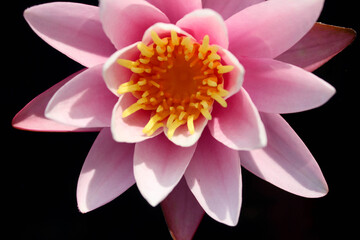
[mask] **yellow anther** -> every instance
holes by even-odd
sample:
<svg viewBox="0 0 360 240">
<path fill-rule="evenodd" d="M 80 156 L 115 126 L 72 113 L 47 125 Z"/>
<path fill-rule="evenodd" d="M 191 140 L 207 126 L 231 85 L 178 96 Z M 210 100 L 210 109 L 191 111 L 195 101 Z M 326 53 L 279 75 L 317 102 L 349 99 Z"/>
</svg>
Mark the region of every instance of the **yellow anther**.
<svg viewBox="0 0 360 240">
<path fill-rule="evenodd" d="M 164 126 L 165 125 L 161 122 L 157 123 L 147 132 L 146 133 L 147 136 L 151 136 L 155 131 Z"/>
<path fill-rule="evenodd" d="M 143 130 L 143 133 L 145 133 L 151 130 L 156 123 L 161 120 L 161 117 L 160 116 L 156 114 L 157 115 L 153 115 L 155 116 L 151 117 L 149 121 L 146 125 Z"/>
<path fill-rule="evenodd" d="M 176 32 L 177 31 L 171 30 L 171 41 L 174 46 L 178 46 L 179 44 L 179 38 Z"/>
<path fill-rule="evenodd" d="M 207 51 L 208 51 L 209 47 L 209 40 L 210 40 L 208 35 L 205 35 L 203 39 L 203 41 L 199 48 L 199 54 L 198 56 L 200 59 L 204 59 Z"/>
<path fill-rule="evenodd" d="M 176 119 L 170 126 L 168 129 L 167 135 L 170 140 L 173 136 L 176 129 L 185 123 L 187 122 L 184 120 L 182 120 Z"/>
<path fill-rule="evenodd" d="M 140 88 L 137 84 L 131 85 L 129 85 L 125 83 L 125 84 L 120 85 L 120 86 L 117 91 L 118 94 L 122 94 L 130 92 L 139 91 L 140 89 Z"/>
<path fill-rule="evenodd" d="M 159 45 L 157 45 L 156 48 L 156 50 L 158 54 L 162 54 L 165 53 L 165 52 L 167 48 L 164 46 L 163 47 Z"/>
<path fill-rule="evenodd" d="M 143 56 L 150 58 L 154 55 L 154 51 L 152 47 L 149 47 L 147 46 L 143 43 L 139 43 L 137 46 L 138 50 L 140 51 Z"/>
<path fill-rule="evenodd" d="M 142 68 L 132 67 L 131 70 L 133 73 L 142 73 L 146 70 L 143 68 Z"/>
<path fill-rule="evenodd" d="M 212 117 L 209 111 L 207 110 L 209 109 L 205 109 L 203 107 L 200 111 L 203 116 L 208 120 L 211 120 L 212 118 Z"/>
<path fill-rule="evenodd" d="M 170 126 L 176 118 L 178 116 L 175 114 L 171 114 L 168 118 L 166 125 L 169 129 Z"/>
<path fill-rule="evenodd" d="M 219 74 L 222 74 L 230 72 L 234 69 L 234 66 L 230 65 L 224 65 L 226 66 L 221 65 L 220 64 L 217 68 Z"/>
<path fill-rule="evenodd" d="M 187 119 L 187 126 L 190 134 L 194 134 L 195 133 L 194 122 L 194 115 L 190 115 Z"/>
<path fill-rule="evenodd" d="M 157 88 L 160 88 L 160 84 L 159 84 L 156 82 L 152 80 L 148 82 L 152 83 L 151 84 Z"/>
<path fill-rule="evenodd" d="M 214 93 L 213 92 L 210 96 L 216 101 L 223 107 L 225 107 L 223 108 L 227 107 L 227 102 L 218 94 Z"/>
<path fill-rule="evenodd" d="M 208 103 L 204 100 L 199 103 L 202 105 L 204 109 L 208 109 L 209 107 Z"/>
<path fill-rule="evenodd" d="M 167 45 L 168 41 L 166 38 L 162 39 L 161 39 L 155 31 L 151 31 L 151 37 L 154 43 L 159 46 L 163 47 L 163 46 Z"/>
<path fill-rule="evenodd" d="M 136 83 L 140 86 L 142 86 L 146 84 L 147 82 L 148 81 L 144 78 L 141 79 Z"/>
<path fill-rule="evenodd" d="M 165 108 L 161 105 L 159 105 L 156 111 L 158 113 L 163 111 L 164 109 Z"/>
<path fill-rule="evenodd" d="M 140 64 L 137 62 L 136 62 L 124 59 L 118 59 L 117 62 L 119 64 L 122 66 L 126 67 L 126 68 L 130 69 L 134 67 L 136 67 Z"/>
<path fill-rule="evenodd" d="M 183 111 L 184 112 L 181 112 L 179 116 L 179 120 L 182 120 L 187 114 L 187 113 Z"/>
<path fill-rule="evenodd" d="M 123 111 L 122 116 L 124 118 L 125 118 L 134 113 L 143 108 L 143 105 L 136 103 L 133 104 L 125 110 Z"/>
<path fill-rule="evenodd" d="M 150 58 L 140 58 L 139 61 L 144 64 L 148 64 L 150 62 Z"/>
</svg>

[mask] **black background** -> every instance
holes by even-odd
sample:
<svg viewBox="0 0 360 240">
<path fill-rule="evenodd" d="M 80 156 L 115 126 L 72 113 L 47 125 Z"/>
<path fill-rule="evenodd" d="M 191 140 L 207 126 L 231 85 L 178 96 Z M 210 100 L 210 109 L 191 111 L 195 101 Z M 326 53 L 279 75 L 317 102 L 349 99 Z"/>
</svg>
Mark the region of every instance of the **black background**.
<svg viewBox="0 0 360 240">
<path fill-rule="evenodd" d="M 11 2 L 12 6 L 2 5 L 2 54 L 1 111 L 1 123 L 2 133 L 1 156 L 2 195 L 3 202 L 2 226 L 10 232 L 1 234 L 8 239 L 171 239 L 169 234 L 160 207 L 151 207 L 142 197 L 135 186 L 110 203 L 85 215 L 78 212 L 75 198 L 77 178 L 87 153 L 96 137 L 97 133 L 39 133 L 16 130 L 11 127 L 11 118 L 30 100 L 56 83 L 82 67 L 46 44 L 32 32 L 22 16 L 23 11 L 30 6 L 51 1 L 17 0 Z M 285 115 L 285 117 L 309 148 L 318 162 L 328 183 L 330 191 L 327 196 L 319 199 L 308 199 L 296 196 L 281 190 L 243 170 L 243 201 L 240 219 L 236 227 L 225 226 L 205 216 L 196 233 L 194 239 L 329 239 L 352 239 L 358 237 L 359 217 L 359 159 L 359 89 L 359 40 L 357 39 L 352 45 L 314 73 L 327 81 L 337 89 L 337 93 L 330 101 L 320 108 L 301 113 Z M 357 1 L 351 0 L 336 1 L 327 0 L 320 21 L 329 24 L 353 28 L 359 32 L 358 9 Z M 78 1 L 97 6 L 97 0 Z"/>
</svg>

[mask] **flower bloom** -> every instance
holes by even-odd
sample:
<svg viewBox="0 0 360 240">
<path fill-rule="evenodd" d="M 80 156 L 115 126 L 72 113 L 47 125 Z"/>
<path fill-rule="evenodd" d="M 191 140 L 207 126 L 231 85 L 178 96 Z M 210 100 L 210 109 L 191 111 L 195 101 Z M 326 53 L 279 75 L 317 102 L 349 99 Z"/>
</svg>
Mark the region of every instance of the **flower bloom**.
<svg viewBox="0 0 360 240">
<path fill-rule="evenodd" d="M 237 225 L 242 199 L 241 165 L 263 179 L 289 192 L 306 197 L 321 197 L 327 193 L 328 187 L 319 167 L 307 147 L 280 115 L 312 109 L 325 103 L 335 92 L 334 88 L 311 72 L 326 62 L 351 43 L 355 35 L 353 30 L 316 23 L 324 3 L 324 0 L 251 0 L 247 1 L 185 0 L 101 0 L 99 7 L 67 2 L 57 2 L 35 6 L 26 10 L 24 15 L 31 28 L 50 45 L 86 67 L 55 85 L 34 99 L 14 117 L 13 126 L 20 129 L 39 131 L 100 131 L 85 161 L 79 178 L 77 192 L 78 206 L 81 212 L 88 212 L 113 200 L 135 183 L 143 196 L 152 206 L 161 204 L 169 229 L 176 239 L 187 239 L 192 237 L 205 212 L 219 222 L 232 226 Z"/>
</svg>

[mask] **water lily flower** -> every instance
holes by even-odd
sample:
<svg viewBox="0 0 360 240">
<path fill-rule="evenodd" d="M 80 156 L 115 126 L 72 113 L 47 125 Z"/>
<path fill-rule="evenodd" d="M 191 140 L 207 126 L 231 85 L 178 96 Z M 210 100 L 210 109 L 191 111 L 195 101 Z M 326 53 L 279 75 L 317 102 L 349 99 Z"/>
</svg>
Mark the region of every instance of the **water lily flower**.
<svg viewBox="0 0 360 240">
<path fill-rule="evenodd" d="M 249 0 L 245 1 L 189 0 L 100 0 L 100 7 L 68 2 L 56 2 L 30 7 L 23 15 L 35 33 L 51 46 L 83 65 L 85 69 L 73 74 L 38 96 L 21 110 L 13 120 L 13 126 L 25 130 L 63 132 L 100 131 L 83 165 L 77 187 L 77 198 L 79 210 L 84 213 L 102 206 L 120 195 L 135 183 L 143 197 L 153 206 L 160 204 L 172 236 L 177 239 L 190 239 L 205 213 L 219 222 L 232 226 L 237 225 L 242 201 L 241 166 L 263 179 L 289 192 L 306 197 L 322 197 L 328 192 L 327 184 L 319 167 L 309 150 L 280 114 L 298 112 L 321 106 L 333 96 L 335 89 L 323 80 L 311 73 L 350 44 L 355 36 L 354 30 L 316 23 L 325 0 Z"/>
</svg>

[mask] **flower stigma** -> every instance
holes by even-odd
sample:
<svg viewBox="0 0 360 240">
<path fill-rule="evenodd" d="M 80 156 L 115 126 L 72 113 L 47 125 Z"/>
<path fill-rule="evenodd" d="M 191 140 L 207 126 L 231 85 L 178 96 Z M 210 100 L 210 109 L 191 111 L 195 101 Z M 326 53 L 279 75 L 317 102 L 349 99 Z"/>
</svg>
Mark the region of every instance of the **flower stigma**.
<svg viewBox="0 0 360 240">
<path fill-rule="evenodd" d="M 166 127 L 168 139 L 172 138 L 177 128 L 186 124 L 189 133 L 194 135 L 195 129 L 194 123 L 201 115 L 210 121 L 212 119 L 211 112 L 214 101 L 218 103 L 223 107 L 227 107 L 227 102 L 223 99 L 229 94 L 224 88 L 224 83 L 223 74 L 227 73 L 233 70 L 233 65 L 221 65 L 221 58 L 217 53 L 219 48 L 215 45 L 209 45 L 209 36 L 205 35 L 201 44 L 187 36 L 179 36 L 173 29 L 169 37 L 160 38 L 155 31 L 150 32 L 153 43 L 147 45 L 141 42 L 137 45 L 140 55 L 138 60 L 134 61 L 123 59 L 118 59 L 117 63 L 124 67 L 130 69 L 133 73 L 129 81 L 120 85 L 117 91 L 120 94 L 131 93 L 139 100 L 123 111 L 122 117 L 125 118 L 139 110 L 147 110 L 152 111 L 151 117 L 142 132 L 150 136 L 157 130 L 162 127 Z"/>
</svg>

